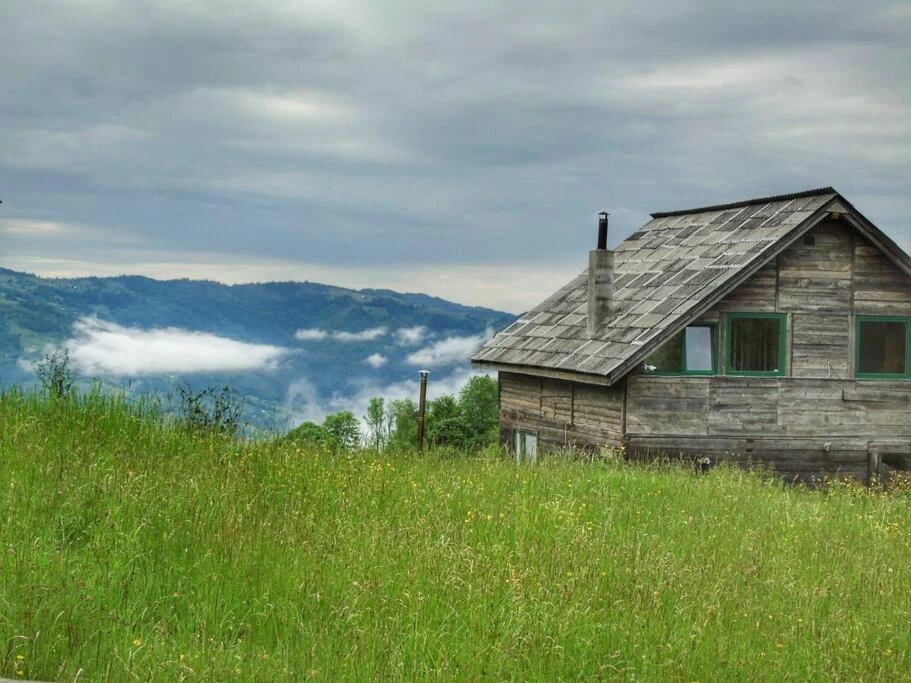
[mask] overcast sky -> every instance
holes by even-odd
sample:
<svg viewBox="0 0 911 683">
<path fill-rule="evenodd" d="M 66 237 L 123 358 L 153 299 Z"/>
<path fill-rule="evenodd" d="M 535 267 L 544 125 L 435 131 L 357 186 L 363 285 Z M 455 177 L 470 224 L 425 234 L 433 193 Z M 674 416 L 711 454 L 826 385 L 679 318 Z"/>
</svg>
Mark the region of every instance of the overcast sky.
<svg viewBox="0 0 911 683">
<path fill-rule="evenodd" d="M 611 210 L 612 245 L 645 221 L 650 212 L 832 185 L 907 249 L 911 239 L 911 2 L 690 2 L 467 2 L 261 0 L 225 3 L 152 0 L 65 2 L 6 0 L 0 4 L 0 265 L 47 275 L 141 273 L 159 277 L 206 277 L 231 282 L 289 278 L 429 292 L 459 301 L 520 312 L 581 271 L 594 241 L 597 211 Z"/>
</svg>

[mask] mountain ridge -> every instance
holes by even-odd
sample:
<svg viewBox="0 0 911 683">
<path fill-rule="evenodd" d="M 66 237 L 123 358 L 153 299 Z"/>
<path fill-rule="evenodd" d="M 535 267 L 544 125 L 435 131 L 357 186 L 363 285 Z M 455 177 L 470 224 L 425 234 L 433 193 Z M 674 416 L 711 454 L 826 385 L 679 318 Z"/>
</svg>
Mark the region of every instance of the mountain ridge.
<svg viewBox="0 0 911 683">
<path fill-rule="evenodd" d="M 417 371 L 409 356 L 427 345 L 449 339 L 467 339 L 504 326 L 516 318 L 512 314 L 482 307 L 464 305 L 422 293 L 403 293 L 385 289 L 352 289 L 324 283 L 285 281 L 231 284 L 185 278 L 162 280 L 136 275 L 48 278 L 0 267 L 0 384 L 30 383 L 35 375 L 23 365 L 39 359 L 48 345 L 73 345 L 78 321 L 97 320 L 114 326 L 121 337 L 172 328 L 250 344 L 275 346 L 290 351 L 270 370 L 190 373 L 183 379 L 192 384 L 229 384 L 262 403 L 283 405 L 294 382 L 307 381 L 320 399 L 347 394 L 367 383 L 380 387 L 406 381 Z M 142 373 L 143 386 L 156 392 L 164 391 L 164 375 Z M 463 362 L 457 362 L 449 355 L 435 373 L 441 377 L 459 367 L 468 369 L 467 352 Z M 311 330 L 304 340 L 294 338 L 299 330 Z M 134 377 L 122 373 L 113 380 Z"/>
</svg>

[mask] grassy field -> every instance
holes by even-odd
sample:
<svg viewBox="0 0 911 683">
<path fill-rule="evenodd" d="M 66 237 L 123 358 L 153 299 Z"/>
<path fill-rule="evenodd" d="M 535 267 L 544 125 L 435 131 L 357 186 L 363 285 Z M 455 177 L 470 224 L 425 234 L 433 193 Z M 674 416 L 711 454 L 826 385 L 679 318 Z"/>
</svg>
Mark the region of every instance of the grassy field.
<svg viewBox="0 0 911 683">
<path fill-rule="evenodd" d="M 165 426 L 133 413 L 111 399 L 93 398 L 73 407 L 12 394 L 0 399 L 0 676 L 52 680 L 263 680 L 416 678 L 610 678 L 660 680 L 900 679 L 911 672 L 911 497 L 907 492 L 885 495 L 840 485 L 823 492 L 789 488 L 740 472 L 718 471 L 702 476 L 680 470 L 566 462 L 520 467 L 502 459 L 381 459 L 367 455 L 340 458 L 287 446 L 243 444 Z"/>
</svg>

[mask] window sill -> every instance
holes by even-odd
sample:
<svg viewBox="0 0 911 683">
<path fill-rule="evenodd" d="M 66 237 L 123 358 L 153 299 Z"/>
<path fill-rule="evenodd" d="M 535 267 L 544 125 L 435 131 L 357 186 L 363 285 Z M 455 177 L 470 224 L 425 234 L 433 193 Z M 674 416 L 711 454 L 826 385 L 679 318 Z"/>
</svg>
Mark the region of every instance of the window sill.
<svg viewBox="0 0 911 683">
<path fill-rule="evenodd" d="M 883 374 L 879 375 L 857 375 L 853 378 L 858 381 L 911 381 L 911 376 L 905 375 L 900 375 Z"/>
</svg>

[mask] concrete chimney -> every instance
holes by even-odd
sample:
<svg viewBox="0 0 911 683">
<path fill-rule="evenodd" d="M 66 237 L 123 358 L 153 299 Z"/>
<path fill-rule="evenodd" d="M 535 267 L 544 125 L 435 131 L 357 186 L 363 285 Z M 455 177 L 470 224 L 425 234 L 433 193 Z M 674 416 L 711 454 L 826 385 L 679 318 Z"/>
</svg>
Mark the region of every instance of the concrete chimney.
<svg viewBox="0 0 911 683">
<path fill-rule="evenodd" d="M 604 324 L 610 318 L 613 298 L 614 280 L 614 255 L 612 251 L 607 250 L 608 213 L 603 211 L 599 215 L 597 248 L 589 253 L 588 284 L 587 321 L 587 334 L 589 338 L 595 338 Z"/>
</svg>

